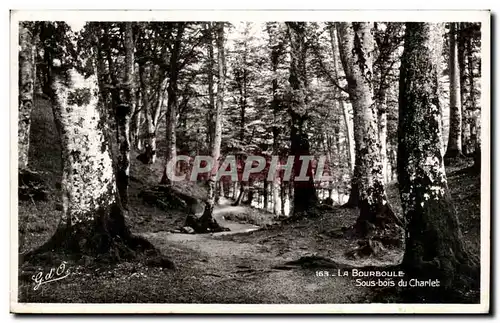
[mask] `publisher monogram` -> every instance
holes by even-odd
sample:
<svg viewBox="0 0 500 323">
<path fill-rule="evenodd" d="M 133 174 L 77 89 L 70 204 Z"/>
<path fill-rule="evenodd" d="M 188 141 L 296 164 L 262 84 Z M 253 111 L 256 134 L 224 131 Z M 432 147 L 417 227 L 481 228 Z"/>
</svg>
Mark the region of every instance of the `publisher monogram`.
<svg viewBox="0 0 500 323">
<path fill-rule="evenodd" d="M 32 279 L 35 283 L 34 290 L 38 290 L 39 289 L 41 285 L 52 282 L 60 280 L 66 278 L 70 273 L 69 268 L 66 267 L 66 262 L 63 261 L 57 268 L 51 268 L 49 272 L 45 273 L 41 271 L 37 274 L 32 276 Z"/>
</svg>

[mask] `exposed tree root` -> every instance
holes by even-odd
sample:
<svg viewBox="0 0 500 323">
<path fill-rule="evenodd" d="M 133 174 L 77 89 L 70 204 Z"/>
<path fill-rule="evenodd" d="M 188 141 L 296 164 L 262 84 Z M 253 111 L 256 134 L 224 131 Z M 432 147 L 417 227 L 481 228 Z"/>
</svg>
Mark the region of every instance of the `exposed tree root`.
<svg viewBox="0 0 500 323">
<path fill-rule="evenodd" d="M 383 244 L 379 241 L 371 239 L 362 240 L 358 241 L 358 247 L 345 253 L 346 257 L 353 259 L 365 258 L 366 257 L 378 255 L 382 252 L 386 250 Z"/>
<path fill-rule="evenodd" d="M 230 229 L 220 226 L 214 218 L 210 216 L 211 217 L 205 216 L 197 217 L 191 214 L 187 216 L 185 224 L 186 227 L 191 227 L 195 233 L 213 233 L 217 232 L 230 231 Z"/>
<path fill-rule="evenodd" d="M 124 260 L 142 260 L 151 265 L 160 265 L 166 268 L 174 268 L 173 262 L 164 257 L 148 240 L 131 234 L 125 223 L 122 211 L 116 203 L 108 208 L 99 210 L 94 220 L 90 222 L 84 222 L 70 226 L 61 224 L 52 237 L 40 247 L 20 256 L 19 263 L 30 262 L 39 264 L 45 262 L 51 262 L 54 254 L 59 254 L 77 261 L 84 258 L 92 258 L 101 263 L 115 263 Z"/>
<path fill-rule="evenodd" d="M 355 183 L 351 188 L 349 197 L 348 201 L 344 204 L 341 206 L 344 208 L 355 208 L 359 206 L 359 194 L 358 187 Z"/>
<path fill-rule="evenodd" d="M 348 258 L 355 259 L 369 257 L 376 257 L 384 252 L 388 248 L 402 248 L 404 239 L 403 241 L 404 226 L 401 220 L 395 214 L 387 204 L 382 206 L 379 210 L 374 211 L 366 206 L 360 208 L 360 215 L 354 225 L 348 228 L 344 228 L 344 237 L 350 239 L 360 239 L 358 242 L 358 247 L 345 253 Z"/>
<path fill-rule="evenodd" d="M 168 185 L 159 185 L 150 189 L 146 189 L 141 191 L 138 196 L 143 199 L 143 203 L 157 207 L 165 211 L 169 211 L 173 209 L 177 209 L 182 210 L 187 212 L 191 212 L 200 202 L 199 200 L 193 197 L 183 193 L 175 189 Z"/>
</svg>

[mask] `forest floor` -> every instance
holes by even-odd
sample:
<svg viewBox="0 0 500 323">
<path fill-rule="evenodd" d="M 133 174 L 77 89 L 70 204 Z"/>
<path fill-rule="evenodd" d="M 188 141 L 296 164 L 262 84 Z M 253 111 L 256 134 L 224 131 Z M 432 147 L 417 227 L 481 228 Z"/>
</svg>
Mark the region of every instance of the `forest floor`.
<svg viewBox="0 0 500 323">
<path fill-rule="evenodd" d="M 64 279 L 42 285 L 35 291 L 31 273 L 49 272 L 50 268 L 27 263 L 19 265 L 19 302 L 93 303 L 241 303 L 254 304 L 281 303 L 351 303 L 394 302 L 390 296 L 380 298 L 381 289 L 360 286 L 355 277 L 332 276 L 338 270 L 317 267 L 293 266 L 287 263 L 305 257 L 334 260 L 337 264 L 355 267 L 375 266 L 380 268 L 396 265 L 401 261 L 403 249 L 386 249 L 378 258 L 348 259 L 344 253 L 356 247 L 357 240 L 346 239 L 338 233 L 340 228 L 353 224 L 359 210 L 335 207 L 313 219 L 304 219 L 289 223 L 279 222 L 272 214 L 244 206 L 233 207 L 223 198 L 215 211 L 215 217 L 220 224 L 232 230 L 227 232 L 199 235 L 176 233 L 185 221 L 186 213 L 178 210 L 165 211 L 144 203 L 138 196 L 142 189 L 156 185 L 162 172 L 160 160 L 153 166 L 141 165 L 134 157 L 131 171 L 130 206 L 126 221 L 133 232 L 148 239 L 175 264 L 175 270 L 147 266 L 141 263 L 125 261 L 117 264 L 110 264 L 54 258 L 51 266 L 56 269 L 64 260 L 71 273 Z M 32 153 L 31 169 L 42 173 L 50 189 L 49 200 L 44 202 L 19 201 L 19 251 L 23 253 L 42 244 L 53 234 L 61 214 L 55 208 L 60 196 L 56 184 L 60 175 L 56 138 L 48 136 L 51 115 L 44 114 L 36 122 L 41 125 L 32 129 L 32 146 L 37 147 Z M 468 161 L 447 169 L 450 190 L 457 210 L 466 242 L 474 253 L 480 252 L 480 176 L 459 171 L 470 165 Z M 396 213 L 401 214 L 397 183 L 392 183 L 387 188 L 388 198 Z M 199 198 L 203 197 L 205 190 L 195 185 L 179 184 L 178 190 Z M 318 275 L 316 270 L 329 270 L 331 274 L 327 277 Z"/>
</svg>

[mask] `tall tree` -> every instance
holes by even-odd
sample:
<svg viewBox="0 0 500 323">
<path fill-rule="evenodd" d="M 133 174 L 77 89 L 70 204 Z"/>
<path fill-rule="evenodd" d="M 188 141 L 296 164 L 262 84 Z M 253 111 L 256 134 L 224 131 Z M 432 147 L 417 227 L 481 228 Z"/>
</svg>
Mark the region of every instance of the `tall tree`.
<svg viewBox="0 0 500 323">
<path fill-rule="evenodd" d="M 132 27 L 132 22 L 124 22 L 123 31 L 125 55 L 125 76 L 123 86 L 119 87 L 115 90 L 119 91 L 119 102 L 116 102 L 115 113 L 117 128 L 117 135 L 119 151 L 117 162 L 117 172 L 116 177 L 118 190 L 121 200 L 122 206 L 128 208 L 128 193 L 130 162 L 130 142 L 131 136 L 130 131 L 131 119 L 135 109 L 135 78 L 134 39 Z"/>
<path fill-rule="evenodd" d="M 209 100 L 209 105 L 207 117 L 207 142 L 208 146 L 212 146 L 214 130 L 213 127 L 214 126 L 213 113 L 215 105 L 214 84 L 214 59 L 213 36 L 213 23 L 207 22 L 205 28 L 207 32 L 207 47 L 208 53 L 207 76 L 207 80 Z"/>
<path fill-rule="evenodd" d="M 19 29 L 19 99 L 18 105 L 19 110 L 18 123 L 18 165 L 19 169 L 24 169 L 28 168 L 28 161 L 29 141 L 31 118 L 31 112 L 33 107 L 34 85 L 36 72 L 35 69 L 35 54 L 36 50 L 35 37 L 35 23 L 31 22 L 20 22 Z"/>
<path fill-rule="evenodd" d="M 462 155 L 462 109 L 461 104 L 460 81 L 460 76 L 458 54 L 456 36 L 456 23 L 450 23 L 449 38 L 450 53 L 449 56 L 450 86 L 450 122 L 448 142 L 445 159 L 461 157 Z"/>
<path fill-rule="evenodd" d="M 175 159 L 177 152 L 176 138 L 177 120 L 177 115 L 179 107 L 178 98 L 178 93 L 179 91 L 178 84 L 180 68 L 180 54 L 182 38 L 184 33 L 185 23 L 183 22 L 176 22 L 177 32 L 170 54 L 169 69 L 168 75 L 169 77 L 167 90 L 168 96 L 168 100 L 166 120 L 166 142 L 167 146 L 166 153 L 166 164 Z M 164 174 L 161 183 L 169 183 L 167 173 L 167 167 L 165 166 Z M 175 173 L 175 168 L 173 170 Z"/>
<path fill-rule="evenodd" d="M 348 84 L 349 95 L 354 109 L 354 130 L 355 140 L 358 144 L 356 148 L 354 177 L 358 186 L 360 214 L 355 225 L 356 231 L 362 235 L 366 235 L 371 227 L 383 227 L 389 223 L 400 222 L 393 212 L 386 197 L 379 146 L 377 118 L 377 108 L 373 99 L 373 63 L 374 41 L 372 33 L 373 23 L 363 23 L 338 23 L 337 28 L 339 39 L 339 47 L 342 61 Z"/>
<path fill-rule="evenodd" d="M 215 109 L 213 114 L 214 118 L 214 131 L 212 144 L 210 148 L 212 159 L 216 165 L 211 169 L 208 180 L 208 191 L 203 214 L 199 220 L 199 223 L 194 224 L 195 230 L 200 232 L 215 231 L 219 231 L 224 230 L 216 221 L 213 217 L 213 213 L 216 196 L 216 172 L 218 168 L 217 165 L 219 161 L 222 136 L 222 116 L 224 105 L 226 64 L 225 66 L 225 52 L 224 48 L 225 44 L 224 26 L 224 22 L 217 22 L 215 25 L 217 56 L 218 79 L 217 84 L 217 93 Z M 192 224 L 187 221 L 187 225 Z"/>
<path fill-rule="evenodd" d="M 151 62 L 147 61 L 139 64 L 140 81 L 141 87 L 142 109 L 144 113 L 146 124 L 146 130 L 144 147 L 145 151 L 145 162 L 148 164 L 154 164 L 156 160 L 157 155 L 156 140 L 156 128 L 154 123 L 154 119 L 152 110 L 150 98 L 151 94 L 151 86 L 150 81 L 153 67 Z"/>
<path fill-rule="evenodd" d="M 463 283 L 462 278 L 475 272 L 477 260 L 467 252 L 457 216 L 448 188 L 441 148 L 440 114 L 437 78 L 439 70 L 443 30 L 442 24 L 422 23 L 406 23 L 406 32 L 404 50 L 401 63 L 399 102 L 400 109 L 399 128 L 398 168 L 401 198 L 404 216 L 407 220 L 406 243 L 403 265 L 409 276 L 424 279 L 439 279 L 446 290 L 454 283 Z M 434 288 L 431 293 L 436 293 Z"/>
<path fill-rule="evenodd" d="M 306 57 L 307 49 L 305 40 L 306 24 L 302 22 L 287 22 L 288 36 L 290 44 L 290 55 L 291 59 L 289 81 L 292 92 L 289 112 L 291 119 L 291 144 L 290 153 L 295 157 L 293 168 L 294 176 L 298 176 L 304 162 L 309 162 L 301 159 L 301 156 L 310 156 L 310 147 L 307 130 L 309 103 L 308 83 L 306 65 Z M 294 188 L 293 211 L 294 215 L 311 211 L 317 205 L 318 201 L 312 175 L 312 165 L 309 163 L 306 170 L 307 181 L 298 181 L 294 180 Z"/>
<path fill-rule="evenodd" d="M 278 91 L 279 91 L 278 71 L 280 59 L 284 54 L 285 46 L 284 40 L 280 32 L 280 23 L 268 22 L 266 25 L 266 29 L 269 36 L 270 57 L 272 77 L 272 85 L 271 89 L 272 93 L 271 106 L 273 117 L 272 129 L 273 139 L 273 156 L 279 156 L 280 150 L 280 143 L 279 138 L 281 129 L 279 123 L 279 114 L 281 102 Z M 273 179 L 272 186 L 273 214 L 277 215 L 281 215 L 280 182 L 280 178 Z"/>
<path fill-rule="evenodd" d="M 468 79 L 467 74 L 467 66 L 468 60 L 466 56 L 466 42 L 465 23 L 457 23 L 456 28 L 457 57 L 457 61 L 459 74 L 460 102 L 462 110 L 462 136 L 461 140 L 462 146 L 462 153 L 466 155 L 468 154 L 468 146 L 471 135 L 470 129 L 470 125 L 467 106 L 467 99 L 468 93 L 467 83 Z"/>
<path fill-rule="evenodd" d="M 388 102 L 389 92 L 392 83 L 395 83 L 396 79 L 394 71 L 394 66 L 397 62 L 396 50 L 400 47 L 401 39 L 401 31 L 403 24 L 395 22 L 390 22 L 386 23 L 375 23 L 375 35 L 376 47 L 378 54 L 374 63 L 375 87 L 375 100 L 377 105 L 378 117 L 378 133 L 380 144 L 380 152 L 382 164 L 383 176 L 386 182 L 390 181 L 388 153 L 388 120 L 389 106 Z"/>
<path fill-rule="evenodd" d="M 50 73 L 50 94 L 56 125 L 61 136 L 62 148 L 62 179 L 61 186 L 63 210 L 61 221 L 54 235 L 42 246 L 24 255 L 23 261 L 44 252 L 60 251 L 77 255 L 104 256 L 116 261 L 125 258 L 132 258 L 136 256 L 136 251 L 152 250 L 152 254 L 157 254 L 156 248 L 147 241 L 132 235 L 125 222 L 124 213 L 118 196 L 112 159 L 106 134 L 106 126 L 99 105 L 103 103 L 98 83 L 97 71 L 93 66 L 92 58 L 88 58 L 83 70 L 62 54 L 53 58 Z M 173 265 L 168 260 L 168 266 Z"/>
<path fill-rule="evenodd" d="M 342 112 L 346 129 L 347 151 L 349 164 L 349 168 L 353 171 L 355 162 L 355 149 L 353 139 L 353 133 L 351 117 L 347 104 L 345 104 L 344 100 L 340 99 L 339 102 Z M 332 77 L 336 80 L 340 79 L 339 78 L 339 73 L 338 72 L 340 69 L 337 58 L 337 55 L 339 55 L 338 44 L 335 26 L 332 22 L 328 27 L 329 29 L 330 41 L 332 50 L 333 68 L 333 73 Z M 335 86 L 336 94 L 340 95 L 342 91 Z"/>
</svg>

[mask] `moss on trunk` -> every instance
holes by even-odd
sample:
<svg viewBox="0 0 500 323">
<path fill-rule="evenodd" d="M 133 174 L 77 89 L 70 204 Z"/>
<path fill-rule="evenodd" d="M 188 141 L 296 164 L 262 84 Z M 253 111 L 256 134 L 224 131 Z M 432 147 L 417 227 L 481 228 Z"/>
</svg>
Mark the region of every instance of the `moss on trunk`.
<svg viewBox="0 0 500 323">
<path fill-rule="evenodd" d="M 439 106 L 437 75 L 439 70 L 442 44 L 443 24 L 417 23 L 406 23 L 405 49 L 403 53 L 401 70 L 400 89 L 399 142 L 398 168 L 401 197 L 404 215 L 407 221 L 406 238 L 406 249 L 402 265 L 409 278 L 426 279 L 437 279 L 441 282 L 439 288 L 412 289 L 412 297 L 417 296 L 427 301 L 432 296 L 448 297 L 459 290 L 466 291 L 477 288 L 479 282 L 478 259 L 467 251 L 461 232 L 457 214 L 449 193 L 443 161 L 441 145 L 441 110 Z"/>
<path fill-rule="evenodd" d="M 341 60 L 347 79 L 349 96 L 353 106 L 354 112 L 355 161 L 354 172 L 352 182 L 352 189 L 357 189 L 358 197 L 352 190 L 349 202 L 347 206 L 353 205 L 357 196 L 360 214 L 353 228 L 356 236 L 368 237 L 374 232 L 381 232 L 392 227 L 388 224 L 402 224 L 392 210 L 388 202 L 385 192 L 383 168 L 380 151 L 380 142 L 378 134 L 378 116 L 376 104 L 373 99 L 373 55 L 375 42 L 371 31 L 373 27 L 373 23 L 337 23 L 337 29 L 339 36 L 339 45 Z M 384 234 L 376 233 L 382 238 Z"/>
</svg>

